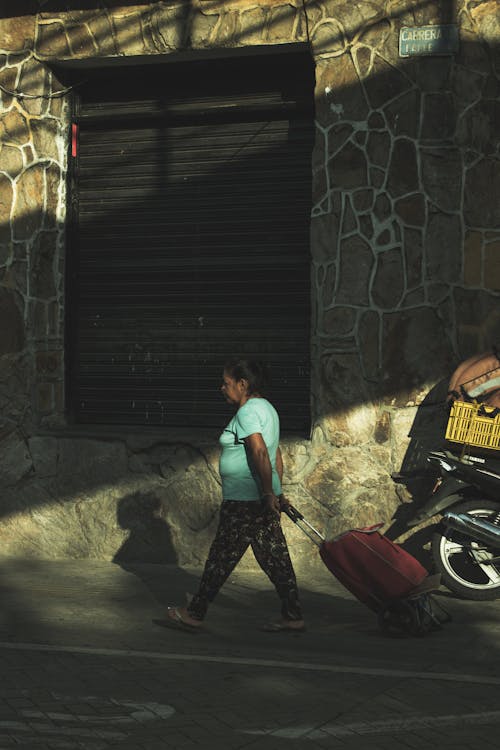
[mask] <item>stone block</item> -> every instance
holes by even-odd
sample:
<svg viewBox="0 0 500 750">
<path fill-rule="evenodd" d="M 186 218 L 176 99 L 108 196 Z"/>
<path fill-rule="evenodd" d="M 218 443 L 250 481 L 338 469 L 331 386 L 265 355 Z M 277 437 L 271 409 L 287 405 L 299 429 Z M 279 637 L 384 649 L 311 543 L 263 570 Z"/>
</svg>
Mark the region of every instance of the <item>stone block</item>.
<svg viewBox="0 0 500 750">
<path fill-rule="evenodd" d="M 23 109 L 30 115 L 35 116 L 42 114 L 47 109 L 47 101 L 42 98 L 49 93 L 48 71 L 46 67 L 38 61 L 30 58 L 22 64 L 18 88 L 22 93 L 28 96 L 22 100 Z"/>
<path fill-rule="evenodd" d="M 15 431 L 0 439 L 0 485 L 3 488 L 15 486 L 24 477 L 32 470 L 33 464 L 27 444 Z"/>
<path fill-rule="evenodd" d="M 359 349 L 362 363 L 362 370 L 366 377 L 373 381 L 378 379 L 380 368 L 380 318 L 378 312 L 370 310 L 360 314 L 358 330 Z"/>
<path fill-rule="evenodd" d="M 394 204 L 396 213 L 403 221 L 407 225 L 418 227 L 422 227 L 424 224 L 426 212 L 425 200 L 421 193 L 415 193 L 399 199 Z"/>
<path fill-rule="evenodd" d="M 411 89 L 397 98 L 386 106 L 384 111 L 388 127 L 394 136 L 406 136 L 412 139 L 416 138 L 418 134 L 421 117 L 421 95 L 419 91 L 415 89 Z"/>
<path fill-rule="evenodd" d="M 376 189 L 380 189 L 384 185 L 386 178 L 386 174 L 384 170 L 374 167 L 370 167 L 369 172 L 369 181 L 371 186 Z"/>
<path fill-rule="evenodd" d="M 53 477 L 57 474 L 58 451 L 58 442 L 56 438 L 41 436 L 32 436 L 28 441 L 29 451 L 32 459 L 35 475 L 39 478 Z"/>
<path fill-rule="evenodd" d="M 449 149 L 438 148 L 434 149 L 421 149 L 421 170 L 423 187 L 429 200 L 442 210 L 451 212 L 459 210 L 461 203 L 463 171 L 463 165 L 460 150 L 453 148 Z"/>
<path fill-rule="evenodd" d="M 36 403 L 37 407 L 37 411 L 39 415 L 46 415 L 52 413 L 54 406 L 54 384 L 51 382 L 39 382 L 36 387 L 37 399 Z"/>
<path fill-rule="evenodd" d="M 403 195 L 419 191 L 419 179 L 415 144 L 407 138 L 398 138 L 395 142 L 393 148 L 388 172 L 387 183 L 388 190 L 392 197 L 397 198 Z"/>
<path fill-rule="evenodd" d="M 310 39 L 316 56 L 327 54 L 332 54 L 339 56 L 348 49 L 348 40 L 345 34 L 343 26 L 334 18 L 326 18 L 315 24 L 310 33 Z"/>
<path fill-rule="evenodd" d="M 147 54 L 148 52 L 145 42 L 145 36 L 143 33 L 143 26 L 146 15 L 134 8 L 129 10 L 118 8 L 110 11 L 113 26 L 115 43 L 119 55 L 129 56 Z M 145 9 L 147 14 L 148 8 Z"/>
<path fill-rule="evenodd" d="M 2 100 L 3 110 L 7 111 L 15 100 L 15 97 L 8 92 L 16 92 L 18 70 L 17 67 L 2 68 L 3 64 L 0 59 L 0 84 L 2 88 L 0 92 Z"/>
<path fill-rule="evenodd" d="M 393 484 L 386 468 L 388 464 L 389 452 L 380 446 L 375 447 L 373 456 L 361 446 L 357 447 L 338 448 L 330 458 L 320 462 L 304 484 L 308 492 L 333 515 L 328 531 L 331 536 L 353 527 L 372 524 L 378 521 L 390 519 L 398 502 Z"/>
<path fill-rule="evenodd" d="M 382 193 L 377 196 L 374 207 L 374 214 L 379 224 L 385 224 L 391 216 L 392 211 L 392 207 L 391 202 L 388 197 L 385 193 Z"/>
<path fill-rule="evenodd" d="M 417 406 L 402 408 L 391 411 L 391 429 L 393 437 L 391 445 L 391 468 L 393 472 L 399 472 L 408 462 L 411 436 L 410 435 L 417 413 Z"/>
<path fill-rule="evenodd" d="M 17 146 L 2 145 L 0 153 L 0 171 L 5 173 L 11 177 L 14 178 L 23 170 L 23 158 L 21 149 Z"/>
<path fill-rule="evenodd" d="M 434 56 L 421 56 L 412 60 L 414 67 L 415 75 L 414 77 L 421 91 L 439 92 L 448 90 L 455 74 L 456 76 L 456 67 L 453 62 L 452 56 L 447 57 L 443 56 L 436 57 Z"/>
<path fill-rule="evenodd" d="M 190 470 L 185 474 L 158 491 L 161 501 L 161 516 L 168 524 L 170 528 L 173 542 L 180 564 L 203 564 L 210 544 L 214 535 L 221 498 L 220 487 L 211 474 L 207 471 Z"/>
<path fill-rule="evenodd" d="M 26 117 L 15 108 L 1 115 L 0 120 L 0 139 L 3 144 L 9 144 L 22 146 L 30 140 L 30 129 Z"/>
<path fill-rule="evenodd" d="M 28 303 L 27 328 L 30 340 L 39 341 L 44 345 L 46 342 L 48 330 L 47 307 L 46 303 L 33 300 L 29 300 Z"/>
<path fill-rule="evenodd" d="M 360 365 L 360 358 L 358 353 L 347 352 L 325 355 L 322 359 L 321 383 L 322 387 L 322 414 L 335 420 L 344 419 L 343 424 L 347 425 L 343 416 L 351 409 L 358 405 L 370 402 L 369 386 L 363 375 Z"/>
<path fill-rule="evenodd" d="M 111 20 L 106 13 L 102 12 L 95 16 L 87 22 L 95 44 L 97 47 L 97 54 L 100 56 L 110 56 L 117 55 L 118 53 L 113 31 Z"/>
<path fill-rule="evenodd" d="M 350 196 L 345 196 L 344 210 L 343 212 L 342 225 L 341 229 L 344 236 L 350 234 L 359 229 L 358 222 L 358 218 L 353 209 L 351 201 Z"/>
<path fill-rule="evenodd" d="M 54 260 L 57 250 L 56 244 L 57 236 L 55 233 L 47 232 L 40 232 L 37 236 L 32 248 L 30 260 L 31 282 L 30 291 L 32 297 L 36 297 L 47 300 L 56 296 L 56 290 Z"/>
<path fill-rule="evenodd" d="M 391 414 L 387 411 L 383 411 L 379 416 L 376 423 L 374 434 L 375 443 L 382 444 L 390 442 L 392 432 L 391 429 Z"/>
<path fill-rule="evenodd" d="M 24 350 L 0 356 L 0 407 L 4 418 L 13 417 L 15 424 L 22 413 L 30 399 L 29 387 L 32 381 L 32 361 L 31 356 L 27 355 Z"/>
<path fill-rule="evenodd" d="M 293 3 L 287 3 L 277 8 L 271 8 L 269 12 L 269 16 L 267 36 L 268 42 L 273 43 L 286 43 L 294 40 L 294 32 L 297 14 L 299 12 Z"/>
<path fill-rule="evenodd" d="M 369 113 L 369 108 L 354 63 L 350 54 L 346 53 L 336 58 L 318 59 L 316 63 L 316 88 L 315 92 L 316 108 L 316 117 L 321 125 L 326 126 L 334 123 L 338 120 L 365 121 Z"/>
<path fill-rule="evenodd" d="M 66 28 L 68 42 L 72 51 L 72 58 L 83 58 L 90 57 L 96 54 L 98 49 L 92 34 L 86 24 L 68 24 Z"/>
<path fill-rule="evenodd" d="M 407 78 L 395 67 L 389 64 L 380 56 L 376 54 L 369 57 L 369 65 L 365 70 L 364 84 L 372 109 L 381 109 L 388 103 L 405 93 L 411 85 Z"/>
<path fill-rule="evenodd" d="M 500 100 L 496 99 L 484 99 L 469 107 L 461 116 L 457 130 L 457 142 L 462 147 L 471 149 L 486 156 L 497 152 L 500 142 L 500 136 L 498 126 L 500 119 Z"/>
<path fill-rule="evenodd" d="M 456 131 L 457 123 L 457 115 L 454 96 L 448 92 L 440 92 L 438 93 L 430 93 L 424 94 L 421 136 L 422 140 L 432 140 L 443 141 L 452 139 Z"/>
<path fill-rule="evenodd" d="M 325 308 L 333 304 L 335 295 L 335 289 L 337 274 L 336 264 L 332 263 L 328 263 L 318 269 L 317 278 L 316 298 L 321 305 Z"/>
<path fill-rule="evenodd" d="M 427 227 L 425 235 L 426 261 L 426 278 L 434 282 L 443 282 L 449 284 L 458 283 L 461 277 L 463 248 L 462 227 L 460 214 L 448 214 L 435 212 L 429 214 Z"/>
<path fill-rule="evenodd" d="M 376 236 L 376 240 L 377 252 L 378 254 L 379 249 L 384 248 L 391 242 L 392 237 L 391 233 L 389 229 L 385 228 Z"/>
<path fill-rule="evenodd" d="M 28 286 L 27 262 L 23 260 L 15 260 L 0 273 L 0 278 L 4 287 L 17 290 L 22 297 L 26 297 Z"/>
<path fill-rule="evenodd" d="M 500 291 L 500 241 L 487 244 L 485 248 L 484 271 L 484 284 L 487 289 L 496 291 Z"/>
<path fill-rule="evenodd" d="M 64 59 L 71 56 L 70 47 L 68 41 L 64 25 L 59 19 L 45 23 L 38 23 L 35 39 L 35 50 L 37 55 L 42 58 Z"/>
<path fill-rule="evenodd" d="M 11 259 L 12 259 L 13 253 L 12 243 L 8 243 L 4 244 L 0 244 L 0 269 L 10 263 Z"/>
<path fill-rule="evenodd" d="M 398 58 L 398 48 L 397 35 L 395 34 L 389 19 L 385 18 L 379 21 L 365 21 L 364 28 L 361 28 L 356 36 L 356 41 L 361 44 L 365 45 L 382 54 L 386 61 Z"/>
<path fill-rule="evenodd" d="M 353 201 L 354 208 L 356 212 L 360 213 L 371 210 L 373 206 L 374 196 L 374 191 L 369 188 L 367 189 L 361 189 L 355 192 L 352 197 Z"/>
<path fill-rule="evenodd" d="M 20 15 L 0 19 L 0 36 L 2 49 L 14 52 L 25 50 L 31 48 L 35 32 L 35 15 Z"/>
<path fill-rule="evenodd" d="M 449 296 L 450 288 L 448 284 L 442 283 L 429 283 L 426 288 L 427 290 L 427 297 L 430 304 L 437 307 L 445 301 Z"/>
<path fill-rule="evenodd" d="M 336 260 L 338 250 L 339 224 L 339 217 L 337 213 L 328 213 L 311 219 L 311 224 L 310 237 L 312 258 L 317 261 Z"/>
<path fill-rule="evenodd" d="M 157 51 L 182 49 L 185 44 L 187 33 L 189 26 L 189 5 L 186 3 L 179 3 L 166 6 L 163 4 L 151 7 L 151 15 L 149 23 L 145 24 L 145 30 L 151 34 L 152 44 Z"/>
<path fill-rule="evenodd" d="M 21 173 L 16 182 L 17 186 L 14 213 L 13 233 L 16 240 L 30 239 L 38 228 L 40 228 L 43 218 L 43 202 L 39 198 L 44 195 L 44 170 L 42 165 L 35 164 Z"/>
<path fill-rule="evenodd" d="M 90 492 L 94 489 L 124 480 L 127 476 L 127 452 L 124 444 L 118 441 L 107 442 L 82 438 L 64 438 L 59 441 L 58 483 L 60 491 L 72 495 L 76 492 Z"/>
<path fill-rule="evenodd" d="M 328 189 L 328 180 L 326 168 L 322 167 L 313 171 L 312 178 L 312 198 L 313 206 L 327 199 Z"/>
<path fill-rule="evenodd" d="M 478 29 L 480 37 L 491 46 L 498 45 L 500 37 L 500 20 L 498 12 L 498 2 L 495 0 L 487 0 L 470 8 L 470 12 L 476 29 Z"/>
<path fill-rule="evenodd" d="M 10 221 L 13 197 L 14 195 L 12 182 L 11 182 L 10 178 L 3 174 L 0 174 L 0 242 L 10 244 L 12 238 L 11 231 Z"/>
<path fill-rule="evenodd" d="M 59 421 L 64 417 L 65 405 L 65 395 L 64 382 L 61 380 L 54 383 L 54 419 L 55 417 L 54 425 L 57 421 L 58 427 L 60 423 Z M 66 424 L 63 421 L 62 424 Z"/>
<path fill-rule="evenodd" d="M 58 138 L 60 126 L 56 119 L 47 117 L 42 119 L 32 119 L 30 124 L 33 140 L 33 144 L 37 157 L 42 160 L 51 159 L 58 162 L 59 154 Z"/>
<path fill-rule="evenodd" d="M 353 308 L 339 306 L 325 311 L 323 317 L 323 324 L 320 332 L 330 336 L 342 336 L 347 335 L 353 332 L 356 319 L 356 314 Z"/>
<path fill-rule="evenodd" d="M 391 144 L 391 138 L 387 132 L 383 132 L 371 131 L 368 136 L 367 149 L 368 158 L 372 164 L 383 167 L 387 165 L 389 157 Z"/>
<path fill-rule="evenodd" d="M 363 150 L 349 141 L 329 161 L 328 165 L 330 177 L 330 183 L 333 188 L 338 188 L 344 190 L 366 187 L 368 181 L 366 156 Z"/>
<path fill-rule="evenodd" d="M 403 302 L 403 307 L 409 308 L 418 306 L 422 306 L 425 302 L 425 291 L 422 287 L 422 289 L 418 289 L 409 291 L 405 296 Z"/>
<path fill-rule="evenodd" d="M 401 248 L 392 248 L 377 254 L 376 267 L 371 287 L 371 296 L 376 306 L 385 310 L 396 308 L 402 300 L 405 290 L 405 283 L 403 259 Z"/>
<path fill-rule="evenodd" d="M 354 235 L 341 242 L 340 251 L 339 282 L 337 294 L 337 304 L 365 305 L 369 304 L 369 282 L 374 264 L 374 258 L 371 248 L 362 237 Z"/>
<path fill-rule="evenodd" d="M 500 161 L 488 156 L 473 164 L 466 172 L 464 195 L 464 216 L 466 224 L 471 228 L 497 228 L 500 224 L 500 202 L 497 197 L 500 193 Z"/>
<path fill-rule="evenodd" d="M 63 351 L 38 351 L 36 354 L 36 369 L 37 375 L 53 377 L 56 377 L 61 374 L 62 367 Z"/>
<path fill-rule="evenodd" d="M 480 286 L 482 281 L 483 263 L 483 254 L 482 250 L 483 244 L 483 238 L 481 232 L 468 231 L 465 236 L 464 243 L 464 283 L 468 286 Z"/>
<path fill-rule="evenodd" d="M 50 164 L 45 168 L 46 182 L 46 206 L 44 214 L 44 220 L 43 225 L 45 229 L 54 229 L 58 227 L 58 222 L 57 217 L 59 202 L 59 191 L 61 179 L 61 171 L 58 165 L 54 164 Z"/>
<path fill-rule="evenodd" d="M 403 245 L 405 257 L 407 285 L 409 289 L 419 286 L 423 283 L 423 232 L 418 229 L 414 229 L 405 227 L 403 234 Z"/>
<path fill-rule="evenodd" d="M 204 48 L 210 46 L 211 41 L 216 29 L 219 16 L 196 12 L 191 15 L 186 29 L 187 43 L 194 48 Z M 243 29 L 237 36 L 237 42 L 240 44 L 246 44 L 259 43 L 262 39 L 263 32 L 262 25 L 262 15 L 258 18 L 248 14 L 244 14 L 247 16 L 244 21 L 242 16 L 241 20 L 240 18 Z"/>
<path fill-rule="evenodd" d="M 22 300 L 17 292 L 0 287 L 0 319 L 2 323 L 0 326 L 0 356 L 7 354 L 19 352 L 24 348 L 25 342 L 25 333 L 23 316 L 22 311 Z"/>
</svg>

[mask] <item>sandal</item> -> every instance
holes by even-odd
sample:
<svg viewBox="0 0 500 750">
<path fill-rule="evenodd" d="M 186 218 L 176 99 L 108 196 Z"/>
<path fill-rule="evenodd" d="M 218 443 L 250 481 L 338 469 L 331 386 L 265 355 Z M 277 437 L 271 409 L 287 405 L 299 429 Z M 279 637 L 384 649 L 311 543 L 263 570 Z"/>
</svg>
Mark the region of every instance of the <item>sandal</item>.
<svg viewBox="0 0 500 750">
<path fill-rule="evenodd" d="M 305 625 L 303 622 L 299 625 L 295 625 L 291 623 L 298 622 L 291 620 L 283 620 L 279 621 L 273 621 L 266 624 L 262 629 L 265 632 L 269 632 L 274 633 L 278 632 L 297 633 L 301 633 L 305 631 Z"/>
<path fill-rule="evenodd" d="M 165 619 L 161 620 L 154 620 L 155 624 L 175 628 L 194 633 L 199 632 L 202 628 L 202 623 L 200 620 L 196 625 L 189 622 L 182 616 L 181 608 L 175 606 L 167 607 L 167 615 Z"/>
</svg>

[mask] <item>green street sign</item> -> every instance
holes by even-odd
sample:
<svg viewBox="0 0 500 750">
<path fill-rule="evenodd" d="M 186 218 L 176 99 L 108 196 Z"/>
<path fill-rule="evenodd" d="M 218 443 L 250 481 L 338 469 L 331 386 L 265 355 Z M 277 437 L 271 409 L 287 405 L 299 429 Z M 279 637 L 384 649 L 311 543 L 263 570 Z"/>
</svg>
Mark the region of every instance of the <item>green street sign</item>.
<svg viewBox="0 0 500 750">
<path fill-rule="evenodd" d="M 455 53 L 458 49 L 459 42 L 457 25 L 451 24 L 444 25 L 432 25 L 416 27 L 404 27 L 400 29 L 399 42 L 399 53 L 400 57 L 420 56 L 429 55 L 447 55 Z"/>
</svg>

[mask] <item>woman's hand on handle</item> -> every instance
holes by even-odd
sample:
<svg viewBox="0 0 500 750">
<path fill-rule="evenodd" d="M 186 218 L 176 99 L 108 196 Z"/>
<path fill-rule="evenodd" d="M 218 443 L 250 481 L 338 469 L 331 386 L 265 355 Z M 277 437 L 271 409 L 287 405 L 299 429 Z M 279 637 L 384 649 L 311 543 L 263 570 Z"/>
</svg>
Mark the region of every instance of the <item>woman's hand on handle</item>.
<svg viewBox="0 0 500 750">
<path fill-rule="evenodd" d="M 266 493 L 263 497 L 264 502 L 267 509 L 279 515 L 281 510 L 280 500 L 277 496 L 271 493 Z"/>
</svg>

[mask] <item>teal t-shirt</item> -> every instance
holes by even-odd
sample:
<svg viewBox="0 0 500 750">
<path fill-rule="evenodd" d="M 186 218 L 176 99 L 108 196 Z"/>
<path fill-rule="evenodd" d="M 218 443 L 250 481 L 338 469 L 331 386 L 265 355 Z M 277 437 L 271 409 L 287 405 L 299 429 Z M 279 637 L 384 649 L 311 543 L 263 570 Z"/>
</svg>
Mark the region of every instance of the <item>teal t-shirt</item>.
<svg viewBox="0 0 500 750">
<path fill-rule="evenodd" d="M 281 484 L 276 468 L 276 454 L 279 444 L 280 431 L 279 418 L 276 410 L 269 401 L 263 398 L 251 398 L 240 408 L 224 430 L 220 437 L 221 452 L 219 464 L 219 470 L 222 482 L 222 488 L 223 500 L 255 501 L 261 499 L 262 491 L 257 475 L 253 474 L 247 459 L 244 438 L 255 433 L 260 433 L 267 447 L 272 467 L 273 492 L 277 495 L 281 494 Z"/>
</svg>

